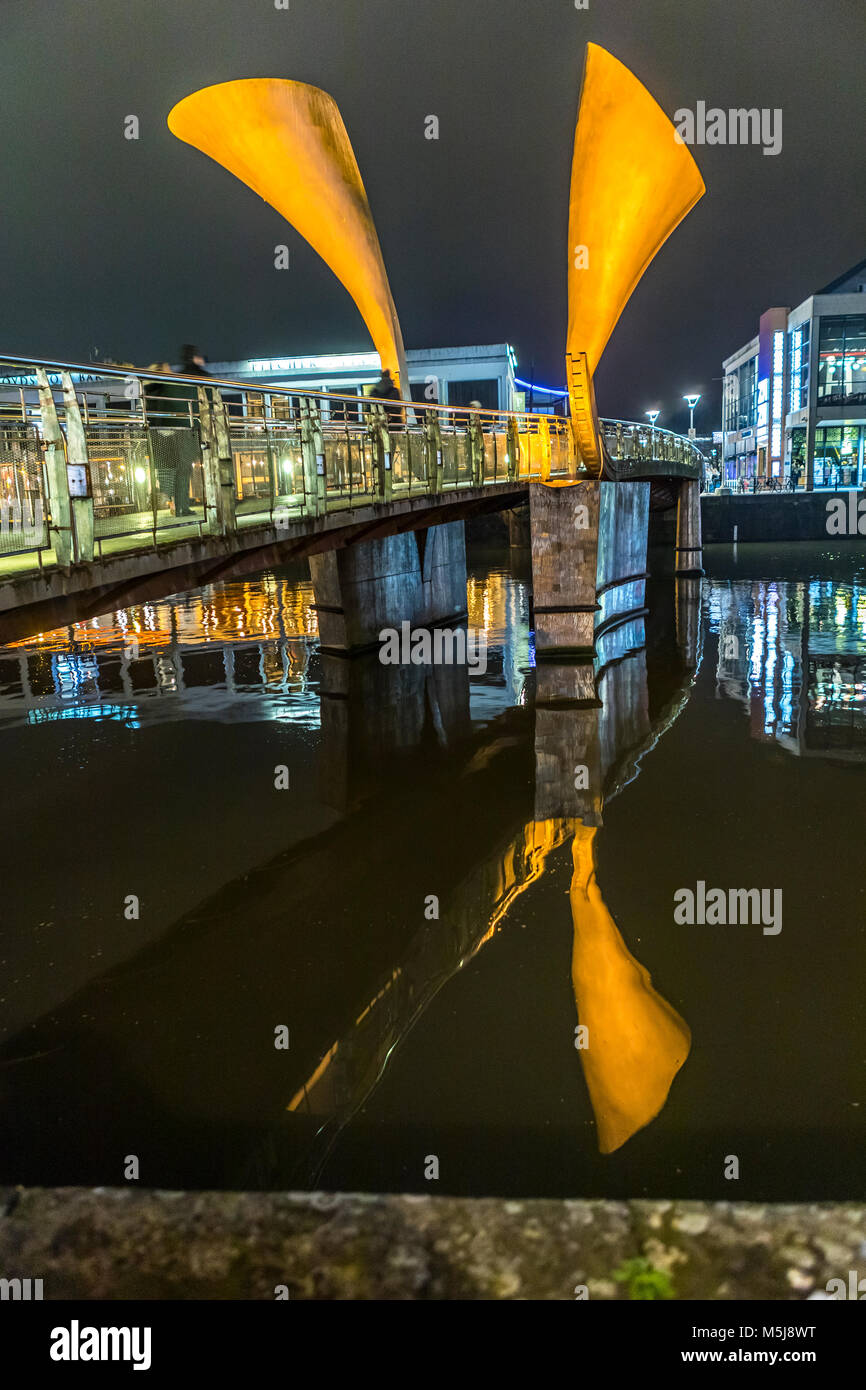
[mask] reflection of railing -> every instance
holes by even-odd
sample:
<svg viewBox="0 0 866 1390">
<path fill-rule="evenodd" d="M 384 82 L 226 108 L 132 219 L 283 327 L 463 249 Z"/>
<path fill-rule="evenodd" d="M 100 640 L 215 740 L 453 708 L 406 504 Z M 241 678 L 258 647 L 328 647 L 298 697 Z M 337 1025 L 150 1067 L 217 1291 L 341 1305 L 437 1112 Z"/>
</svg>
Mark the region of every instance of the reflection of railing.
<svg viewBox="0 0 866 1390">
<path fill-rule="evenodd" d="M 585 477 L 568 419 L 508 411 L 390 401 L 273 386 L 252 388 L 236 382 L 4 357 L 8 376 L 0 378 L 0 500 L 38 492 L 48 524 L 34 549 L 55 550 L 58 563 L 73 563 L 137 545 L 231 531 L 251 524 L 280 526 L 354 507 L 501 484 Z M 702 457 L 694 444 L 668 432 L 625 422 L 603 421 L 605 441 L 619 476 L 700 476 Z M 87 477 L 71 490 L 66 465 L 84 465 Z M 0 542 L 0 550 L 31 548 L 20 542 Z"/>
<path fill-rule="evenodd" d="M 231 719 L 230 705 L 236 698 L 245 701 L 244 719 L 273 718 L 278 701 L 282 719 L 295 718 L 307 724 L 318 721 L 318 697 L 308 691 L 310 651 L 304 639 L 283 637 L 185 646 L 175 640 L 149 648 L 130 637 L 126 645 L 94 650 L 42 651 L 25 646 L 0 648 L 0 725 L 30 724 L 60 719 L 113 719 L 122 707 L 124 719 L 134 719 L 136 726 L 177 720 L 179 712 L 171 702 L 152 698 L 170 696 L 181 702 L 184 718 Z"/>
</svg>

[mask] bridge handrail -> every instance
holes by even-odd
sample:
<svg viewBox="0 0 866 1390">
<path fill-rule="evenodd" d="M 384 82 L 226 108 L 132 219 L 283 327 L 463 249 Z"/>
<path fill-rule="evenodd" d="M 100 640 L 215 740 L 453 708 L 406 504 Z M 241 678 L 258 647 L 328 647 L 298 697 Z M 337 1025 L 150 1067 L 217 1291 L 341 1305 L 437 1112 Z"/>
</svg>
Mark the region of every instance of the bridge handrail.
<svg viewBox="0 0 866 1390">
<path fill-rule="evenodd" d="M 688 437 L 662 427 L 652 426 L 645 422 L 603 417 L 600 422 L 603 427 L 622 425 L 632 429 L 637 429 L 649 435 L 665 435 L 676 441 L 689 445 L 701 458 L 706 459 L 706 455 L 698 447 L 695 441 L 689 439 Z"/>
<path fill-rule="evenodd" d="M 442 405 L 436 402 L 398 401 L 366 395 L 347 395 L 340 392 L 328 391 L 216 377 L 209 374 L 205 377 L 173 371 L 170 375 L 141 368 L 112 364 L 75 362 L 0 354 L 0 390 L 4 385 L 2 367 L 10 365 L 31 369 L 42 366 L 48 371 L 64 371 L 87 374 L 93 381 L 76 384 L 95 387 L 104 379 L 115 377 L 127 382 L 132 378 L 159 383 L 168 379 L 198 387 L 202 385 L 248 393 L 254 396 L 274 395 L 287 398 L 308 398 L 346 402 L 358 407 L 367 404 L 382 405 L 385 409 L 436 412 L 442 417 L 458 415 L 506 417 L 537 427 L 542 421 L 559 429 L 569 424 L 568 418 L 539 412 L 520 412 L 505 408 L 475 407 L 468 405 Z M 680 444 L 687 444 L 702 460 L 706 457 L 693 441 L 672 431 L 638 421 L 604 417 L 600 421 L 603 429 L 620 425 L 653 436 L 664 435 Z M 7 383 L 10 387 L 24 383 Z"/>
<path fill-rule="evenodd" d="M 102 380 L 114 377 L 126 382 L 131 378 L 157 383 L 169 380 L 196 386 L 246 392 L 254 396 L 276 395 L 287 398 L 333 399 L 355 405 L 378 404 L 387 409 L 436 412 L 443 416 L 460 415 L 488 415 L 535 423 L 546 419 L 561 426 L 569 424 L 567 419 L 497 407 L 479 407 L 423 401 L 386 399 L 366 395 L 360 396 L 293 385 L 289 386 L 212 376 L 187 375 L 181 372 L 162 373 L 136 367 L 112 364 L 72 362 L 4 354 L 0 354 L 0 389 L 25 385 L 21 382 L 4 382 L 3 367 L 9 365 L 32 369 L 43 366 L 48 372 L 86 373 L 91 380 L 74 384 L 95 390 Z"/>
<path fill-rule="evenodd" d="M 493 408 L 388 399 L 311 388 L 134 368 L 120 364 L 78 363 L 0 354 L 0 556 L 36 551 L 40 568 L 43 550 L 62 566 L 104 555 L 103 545 L 159 543 L 190 532 L 225 535 L 243 525 L 281 526 L 334 512 L 475 488 L 526 486 L 531 480 L 578 480 L 588 477 L 568 418 Z M 651 458 L 650 433 L 638 422 L 604 421 L 616 477 L 699 476 L 703 458 L 690 441 L 659 430 L 661 458 Z M 179 394 L 151 392 L 150 384 L 190 387 Z"/>
</svg>

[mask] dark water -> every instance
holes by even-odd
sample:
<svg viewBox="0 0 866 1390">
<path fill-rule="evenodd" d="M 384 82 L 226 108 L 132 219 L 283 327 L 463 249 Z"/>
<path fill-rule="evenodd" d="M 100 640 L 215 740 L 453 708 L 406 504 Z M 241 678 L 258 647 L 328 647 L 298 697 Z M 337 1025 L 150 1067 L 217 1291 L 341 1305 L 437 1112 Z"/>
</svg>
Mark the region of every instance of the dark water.
<svg viewBox="0 0 866 1390">
<path fill-rule="evenodd" d="M 866 566 L 860 552 L 800 547 L 709 551 L 701 590 L 653 581 L 648 618 L 608 640 L 599 677 L 600 706 L 563 707 L 556 672 L 534 664 L 527 571 L 509 553 L 475 553 L 469 585 L 470 623 L 488 635 L 487 673 L 470 680 L 466 668 L 383 667 L 374 657 L 347 663 L 318 653 L 310 583 L 290 573 L 216 587 L 107 617 L 0 650 L 0 742 L 5 800 L 0 972 L 0 1182 L 117 1185 L 135 1154 L 144 1186 L 431 1191 L 474 1194 L 839 1198 L 861 1197 L 866 1085 L 863 991 L 866 720 Z M 674 920 L 675 893 L 712 888 L 781 891 L 780 931 L 754 921 L 692 925 Z M 289 1049 L 274 1047 L 279 1027 L 288 1028 Z"/>
</svg>

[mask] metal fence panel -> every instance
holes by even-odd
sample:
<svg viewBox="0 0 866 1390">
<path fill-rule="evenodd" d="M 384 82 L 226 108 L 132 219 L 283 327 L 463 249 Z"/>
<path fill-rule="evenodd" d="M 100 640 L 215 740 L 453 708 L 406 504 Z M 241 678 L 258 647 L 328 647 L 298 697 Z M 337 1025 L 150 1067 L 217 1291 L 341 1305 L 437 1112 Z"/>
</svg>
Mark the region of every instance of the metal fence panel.
<svg viewBox="0 0 866 1390">
<path fill-rule="evenodd" d="M 48 542 L 48 511 L 44 481 L 41 444 L 35 427 L 21 422 L 4 423 L 0 428 L 0 553 L 7 554 L 45 548 Z"/>
</svg>

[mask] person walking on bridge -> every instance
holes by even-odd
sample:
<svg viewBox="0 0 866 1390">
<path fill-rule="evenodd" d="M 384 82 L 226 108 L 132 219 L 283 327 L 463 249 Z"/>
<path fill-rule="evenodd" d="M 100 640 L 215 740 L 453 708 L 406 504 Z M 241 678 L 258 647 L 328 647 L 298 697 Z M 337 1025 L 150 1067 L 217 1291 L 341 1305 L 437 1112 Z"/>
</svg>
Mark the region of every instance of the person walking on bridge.
<svg viewBox="0 0 866 1390">
<path fill-rule="evenodd" d="M 159 435 L 158 458 L 153 460 L 160 482 L 160 491 L 173 498 L 175 516 L 192 516 L 190 486 L 195 440 L 192 430 L 190 401 L 195 415 L 198 403 L 198 389 L 194 384 L 173 379 L 169 376 L 166 380 L 148 383 L 145 393 L 148 412 L 153 415 L 152 427 Z M 180 375 L 209 378 L 203 355 L 195 345 L 185 344 L 181 349 Z"/>
<path fill-rule="evenodd" d="M 393 379 L 390 369 L 384 369 L 379 380 L 373 388 L 372 397 L 381 400 L 401 401 L 402 397 Z M 405 420 L 403 408 L 397 409 L 391 407 L 386 407 L 386 412 L 389 433 L 398 430 L 405 428 Z"/>
</svg>

